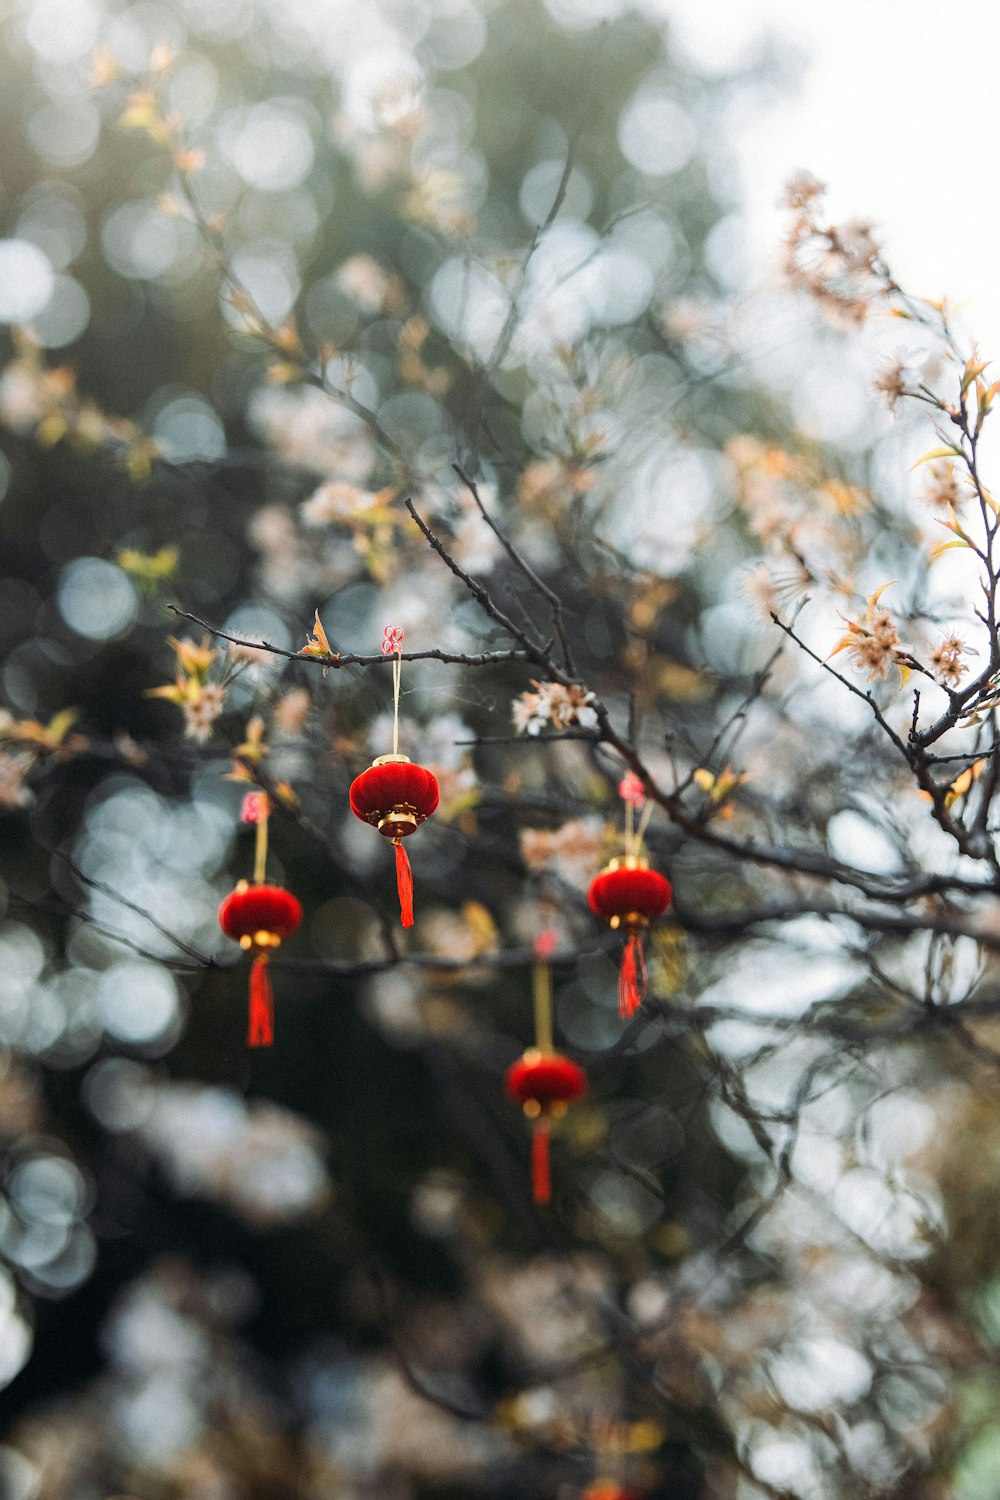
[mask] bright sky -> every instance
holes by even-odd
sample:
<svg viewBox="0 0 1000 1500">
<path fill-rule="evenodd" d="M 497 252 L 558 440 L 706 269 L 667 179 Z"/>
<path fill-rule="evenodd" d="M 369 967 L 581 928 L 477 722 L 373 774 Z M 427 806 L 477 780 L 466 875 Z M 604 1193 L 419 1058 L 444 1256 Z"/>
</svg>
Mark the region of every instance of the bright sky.
<svg viewBox="0 0 1000 1500">
<path fill-rule="evenodd" d="M 753 260 L 762 267 L 774 258 L 786 220 L 774 207 L 784 181 L 796 168 L 806 168 L 829 186 L 829 206 L 835 218 L 871 218 L 877 225 L 896 276 L 912 293 L 962 303 L 964 327 L 980 341 L 983 354 L 1000 360 L 1000 148 L 992 110 L 1000 67 L 1000 4 L 971 0 L 725 0 L 660 0 L 655 6 L 673 19 L 686 48 L 701 66 L 722 68 L 739 62 L 748 47 L 768 28 L 796 44 L 808 59 L 799 93 L 749 122 L 739 141 Z"/>
</svg>

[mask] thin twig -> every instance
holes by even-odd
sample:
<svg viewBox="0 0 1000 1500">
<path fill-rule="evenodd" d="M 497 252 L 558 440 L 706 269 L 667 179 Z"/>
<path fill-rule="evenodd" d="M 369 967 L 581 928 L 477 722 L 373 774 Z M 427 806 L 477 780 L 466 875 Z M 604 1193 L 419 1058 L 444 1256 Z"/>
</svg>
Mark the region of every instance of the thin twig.
<svg viewBox="0 0 1000 1500">
<path fill-rule="evenodd" d="M 352 653 L 338 652 L 326 657 L 281 648 L 265 640 L 255 641 L 234 635 L 173 604 L 168 604 L 167 608 L 174 614 L 195 624 L 207 631 L 211 636 L 248 649 L 263 651 L 291 661 L 298 661 L 316 667 L 333 670 L 349 667 L 391 666 L 392 659 L 381 653 L 367 655 Z M 445 664 L 480 667 L 533 659 L 533 654 L 523 649 L 472 654 L 446 652 L 439 649 L 429 649 L 420 651 L 400 653 L 403 661 L 434 660 Z"/>
<path fill-rule="evenodd" d="M 108 897 L 141 918 L 162 936 L 199 965 L 208 967 L 213 960 L 170 930 L 149 911 L 107 883 L 88 874 L 65 850 L 40 844 L 46 853 L 66 864 L 74 876 L 84 886 Z"/>
<path fill-rule="evenodd" d="M 880 728 L 907 762 L 911 763 L 911 757 L 904 743 L 888 723 L 870 692 L 864 691 L 835 669 L 815 652 L 797 635 L 792 627 L 781 620 L 777 613 L 771 611 L 770 618 L 798 647 L 841 685 L 868 706 Z"/>
<path fill-rule="evenodd" d="M 558 594 L 540 577 L 489 514 L 485 507 L 475 482 L 457 462 L 452 468 L 468 489 L 483 519 L 493 532 L 515 565 L 551 608 L 553 627 L 562 647 L 564 663 L 567 671 L 572 674 L 576 669 L 563 621 L 562 602 Z"/>
</svg>

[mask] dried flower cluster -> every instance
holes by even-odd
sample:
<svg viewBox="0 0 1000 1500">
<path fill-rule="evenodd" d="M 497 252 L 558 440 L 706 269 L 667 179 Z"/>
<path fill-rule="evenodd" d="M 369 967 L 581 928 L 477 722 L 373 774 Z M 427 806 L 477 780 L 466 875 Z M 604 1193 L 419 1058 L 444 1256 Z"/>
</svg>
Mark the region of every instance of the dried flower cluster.
<svg viewBox="0 0 1000 1500">
<path fill-rule="evenodd" d="M 812 588 L 825 588 L 842 595 L 850 594 L 852 573 L 864 551 L 865 533 L 861 523 L 872 510 L 872 498 L 865 487 L 827 473 L 820 454 L 791 452 L 781 445 L 743 434 L 728 441 L 725 449 L 737 504 L 753 537 L 760 543 L 769 561 L 746 574 L 743 584 L 765 618 Z"/>
<path fill-rule="evenodd" d="M 536 510 L 543 515 L 551 515 L 559 512 L 576 496 L 591 492 L 596 482 L 596 475 L 593 469 L 580 462 L 571 459 L 550 458 L 533 461 L 524 469 L 519 482 L 519 499 L 528 510 Z"/>
<path fill-rule="evenodd" d="M 846 620 L 848 631 L 837 643 L 830 655 L 846 650 L 854 666 L 866 672 L 869 680 L 884 679 L 893 665 L 900 670 L 901 684 L 905 683 L 911 669 L 912 655 L 902 644 L 895 623 L 889 610 L 878 606 L 882 593 L 892 584 L 884 584 L 867 599 L 864 621 Z"/>
<path fill-rule="evenodd" d="M 912 393 L 906 377 L 906 367 L 900 359 L 893 359 L 883 366 L 876 377 L 874 384 L 875 390 L 883 399 L 891 412 L 895 415 L 902 400 Z"/>
<path fill-rule="evenodd" d="M 600 865 L 604 847 L 604 827 L 600 820 L 592 818 L 572 818 L 556 829 L 522 829 L 520 836 L 521 855 L 528 870 L 537 873 L 552 870 L 572 885 L 583 889 Z"/>
<path fill-rule="evenodd" d="M 0 749 L 0 806 L 8 808 L 21 808 L 30 804 L 33 795 L 30 789 L 25 783 L 25 779 L 35 763 L 35 758 L 29 753 L 22 751 L 13 753 Z"/>
<path fill-rule="evenodd" d="M 342 481 L 331 481 L 322 485 L 305 501 L 299 507 L 299 513 L 304 524 L 310 528 L 319 528 L 332 525 L 352 526 L 377 504 L 384 503 L 374 494 Z"/>
<path fill-rule="evenodd" d="M 976 653 L 956 634 L 949 634 L 936 645 L 927 655 L 927 664 L 931 671 L 948 687 L 957 688 L 968 667 L 962 660 L 962 656 Z"/>
<path fill-rule="evenodd" d="M 824 225 L 818 220 L 825 188 L 808 174 L 798 174 L 786 186 L 784 202 L 795 214 L 786 239 L 786 271 L 792 284 L 809 294 L 827 314 L 839 322 L 854 325 L 862 324 L 876 303 L 884 304 L 887 295 L 895 290 L 870 222 L 859 220 L 839 225 Z"/>
<path fill-rule="evenodd" d="M 76 448 L 93 452 L 103 450 L 119 457 L 134 480 L 148 479 L 159 450 L 156 443 L 144 434 L 135 422 L 105 414 L 92 398 L 79 395 L 75 372 L 67 366 L 49 367 L 29 333 L 21 329 L 15 333 L 15 356 L 0 372 L 0 422 L 15 432 L 32 434 L 41 447 L 50 448 L 64 442 Z"/>
<path fill-rule="evenodd" d="M 209 680 L 209 673 L 220 656 L 219 651 L 211 646 L 209 637 L 205 637 L 200 645 L 188 639 L 179 640 L 172 637 L 167 640 L 176 656 L 177 670 L 174 682 L 147 691 L 146 696 L 165 700 L 183 708 L 186 737 L 202 745 L 209 740 L 216 722 L 224 711 L 226 690 L 224 682 Z"/>
<path fill-rule="evenodd" d="M 50 756 L 64 761 L 87 749 L 89 739 L 74 729 L 77 714 L 75 709 L 60 709 L 46 724 L 34 718 L 17 719 L 7 709 L 0 709 L 0 806 L 19 808 L 29 805 L 33 799 L 32 791 L 25 780 L 39 763 Z"/>
<path fill-rule="evenodd" d="M 928 470 L 928 483 L 924 493 L 924 501 L 934 509 L 950 514 L 954 513 L 966 498 L 960 488 L 955 464 L 948 461 L 932 463 Z"/>
<path fill-rule="evenodd" d="M 360 253 L 351 256 L 341 264 L 334 278 L 339 289 L 369 315 L 381 313 L 394 314 L 405 308 L 405 289 L 399 277 L 386 272 L 371 255 Z"/>
<path fill-rule="evenodd" d="M 513 702 L 512 713 L 517 732 L 536 737 L 549 728 L 561 731 L 572 729 L 593 730 L 599 724 L 594 705 L 595 694 L 577 685 L 565 686 L 559 683 L 533 681 L 533 689 L 523 693 Z"/>
</svg>

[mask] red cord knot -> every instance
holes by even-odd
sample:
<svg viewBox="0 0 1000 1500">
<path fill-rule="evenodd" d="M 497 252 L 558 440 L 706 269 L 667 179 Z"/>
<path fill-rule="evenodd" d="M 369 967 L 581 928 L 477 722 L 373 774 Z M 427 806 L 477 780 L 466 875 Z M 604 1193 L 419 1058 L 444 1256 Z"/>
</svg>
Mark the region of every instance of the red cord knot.
<svg viewBox="0 0 1000 1500">
<path fill-rule="evenodd" d="M 635 808 L 641 808 L 647 799 L 642 781 L 635 773 L 630 771 L 623 777 L 618 786 L 618 793 L 624 801 L 631 804 Z"/>
<path fill-rule="evenodd" d="M 240 816 L 242 822 L 250 824 L 257 824 L 269 816 L 269 801 L 266 793 L 259 791 L 247 792 L 242 802 Z"/>
<path fill-rule="evenodd" d="M 384 629 L 384 633 L 381 646 L 382 652 L 388 656 L 401 650 L 404 637 L 403 627 L 387 625 Z"/>
<path fill-rule="evenodd" d="M 555 928 L 547 928 L 537 935 L 533 944 L 533 953 L 536 960 L 543 961 L 550 959 L 558 946 L 559 936 Z"/>
</svg>

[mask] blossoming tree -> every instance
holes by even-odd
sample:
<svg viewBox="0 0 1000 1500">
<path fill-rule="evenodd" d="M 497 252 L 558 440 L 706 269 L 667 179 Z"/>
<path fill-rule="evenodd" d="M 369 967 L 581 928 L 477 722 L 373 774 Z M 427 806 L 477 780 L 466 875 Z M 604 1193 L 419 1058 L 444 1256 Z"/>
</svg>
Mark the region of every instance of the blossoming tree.
<svg viewBox="0 0 1000 1500">
<path fill-rule="evenodd" d="M 10 1494 L 488 1496 L 991 1496 L 996 1452 L 995 1075 L 1000 509 L 988 486 L 993 373 L 943 304 L 902 289 L 870 224 L 828 225 L 819 183 L 792 178 L 785 277 L 737 287 L 722 115 L 737 81 L 686 74 L 664 31 L 623 11 L 598 34 L 564 0 L 290 6 L 282 1 L 63 6 L 52 1 L 3 22 L 9 103 L 0 314 L 12 330 L 0 383 L 3 450 L 0 766 L 6 920 L 0 932 L 0 1373 L 8 1402 L 0 1471 Z M 252 1041 L 248 1051 L 239 943 L 251 954 Z"/>
</svg>

